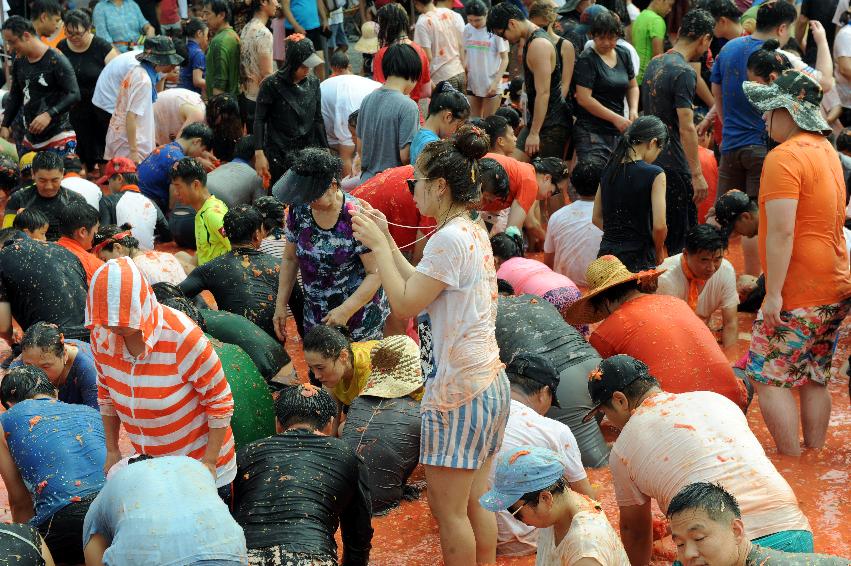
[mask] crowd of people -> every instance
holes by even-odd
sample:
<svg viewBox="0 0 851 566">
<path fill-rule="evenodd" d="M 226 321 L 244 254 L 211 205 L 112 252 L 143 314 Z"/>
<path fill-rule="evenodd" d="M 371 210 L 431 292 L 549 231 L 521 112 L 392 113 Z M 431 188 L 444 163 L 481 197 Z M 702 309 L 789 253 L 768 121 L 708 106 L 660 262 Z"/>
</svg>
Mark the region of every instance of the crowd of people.
<svg viewBox="0 0 851 566">
<path fill-rule="evenodd" d="M 767 454 L 824 450 L 831 413 L 830 379 L 838 335 L 851 306 L 848 217 L 851 212 L 851 13 L 845 0 L 438 0 L 337 2 L 296 0 L 101 0 L 88 8 L 47 0 L 13 1 L 1 26 L 8 63 L 0 131 L 0 405 L 0 470 L 14 523 L 0 526 L 0 553 L 22 564 L 211 564 L 367 566 L 373 543 L 372 519 L 421 494 L 409 477 L 421 466 L 445 565 L 495 564 L 498 556 L 535 555 L 538 566 L 649 565 L 655 538 L 671 535 L 682 565 L 850 564 L 845 558 L 815 553 L 812 529 L 794 492 Z M 602 510 L 586 469 L 608 467 L 619 513 L 616 531 Z M 755 398 L 775 447 L 764 448 L 748 426 L 747 410 Z M 743 267 L 725 258 L 730 240 L 744 252 Z M 358 17 L 361 37 L 350 47 L 345 26 Z M 758 313 L 751 329 L 739 327 L 743 309 Z M 751 340 L 744 359 L 734 355 L 743 334 Z M 300 376 L 290 356 L 304 360 L 309 372 Z M 653 519 L 653 500 L 667 519 Z"/>
</svg>

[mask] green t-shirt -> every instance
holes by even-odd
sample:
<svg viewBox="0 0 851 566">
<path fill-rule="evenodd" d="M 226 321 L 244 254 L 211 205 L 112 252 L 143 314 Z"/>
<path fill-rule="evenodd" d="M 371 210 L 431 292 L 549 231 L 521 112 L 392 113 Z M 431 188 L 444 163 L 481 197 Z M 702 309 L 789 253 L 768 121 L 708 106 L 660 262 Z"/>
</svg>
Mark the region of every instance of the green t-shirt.
<svg viewBox="0 0 851 566">
<path fill-rule="evenodd" d="M 286 365 L 291 361 L 289 355 L 281 344 L 258 326 L 243 316 L 225 311 L 204 309 L 202 313 L 206 324 L 206 331 L 217 339 L 225 343 L 234 344 L 242 348 L 251 358 L 261 375 L 268 381 L 273 377 Z"/>
<path fill-rule="evenodd" d="M 664 41 L 666 33 L 666 24 L 664 19 L 658 14 L 652 10 L 645 8 L 639 15 L 632 24 L 632 42 L 640 58 L 640 68 L 635 80 L 641 85 L 646 67 L 653 56 L 653 39 L 661 39 Z"/>
<path fill-rule="evenodd" d="M 223 218 L 228 211 L 227 205 L 214 196 L 210 196 L 196 213 L 194 224 L 198 265 L 202 265 L 232 249 L 228 238 L 224 235 Z"/>
<path fill-rule="evenodd" d="M 804 553 L 787 553 L 753 544 L 746 560 L 745 566 L 847 566 L 851 561 L 839 557 L 820 554 Z"/>
<path fill-rule="evenodd" d="M 19 159 L 17 151 L 15 145 L 4 139 L 0 137 L 0 155 L 6 156 L 13 160 L 16 163 L 18 163 Z"/>
<path fill-rule="evenodd" d="M 206 66 L 205 75 L 207 94 L 208 98 L 213 96 L 214 89 L 238 96 L 240 88 L 240 44 L 239 37 L 233 29 L 229 27 L 218 32 L 210 41 L 206 55 Z"/>
<path fill-rule="evenodd" d="M 755 21 L 756 19 L 759 6 L 754 6 L 744 12 L 739 21 L 740 25 L 746 26 L 749 21 Z M 755 28 L 755 22 L 754 25 Z"/>
<path fill-rule="evenodd" d="M 275 423 L 274 404 L 270 390 L 249 356 L 238 345 L 222 343 L 209 334 L 207 336 L 221 362 L 226 379 L 230 387 L 234 403 L 234 409 L 230 424 L 237 449 L 255 440 L 268 437 L 275 433 Z"/>
</svg>

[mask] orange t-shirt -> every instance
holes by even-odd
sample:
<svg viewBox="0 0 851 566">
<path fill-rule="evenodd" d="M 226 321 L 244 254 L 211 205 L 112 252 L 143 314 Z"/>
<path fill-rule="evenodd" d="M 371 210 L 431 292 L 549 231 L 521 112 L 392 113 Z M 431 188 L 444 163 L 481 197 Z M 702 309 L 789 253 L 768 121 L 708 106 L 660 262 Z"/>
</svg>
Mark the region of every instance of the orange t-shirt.
<svg viewBox="0 0 851 566">
<path fill-rule="evenodd" d="M 709 149 L 698 145 L 698 153 L 703 175 L 708 185 L 708 190 L 707 197 L 698 204 L 698 223 L 704 223 L 707 214 L 709 210 L 715 203 L 717 194 L 718 172 L 718 164 L 714 153 Z"/>
<path fill-rule="evenodd" d="M 491 200 L 483 204 L 481 210 L 489 212 L 497 212 L 510 207 L 515 199 L 527 213 L 536 200 L 538 191 L 535 169 L 531 164 L 521 162 L 513 158 L 498 153 L 487 153 L 484 158 L 491 158 L 497 161 L 505 170 L 509 180 L 509 194 L 504 198 Z"/>
<path fill-rule="evenodd" d="M 823 135 L 803 133 L 791 138 L 773 150 L 766 156 L 761 175 L 759 201 L 760 224 L 758 234 L 760 259 L 763 271 L 767 273 L 766 244 L 768 222 L 765 207 L 767 201 L 778 199 L 794 199 L 798 201 L 795 220 L 794 241 L 788 269 L 782 290 L 783 309 L 790 310 L 798 308 L 832 304 L 851 296 L 851 274 L 843 232 L 845 216 L 845 183 L 841 164 L 836 151 Z"/>
<path fill-rule="evenodd" d="M 742 408 L 746 406 L 747 394 L 733 373 L 732 367 L 708 327 L 691 309 L 686 302 L 676 297 L 661 295 L 643 295 L 625 303 L 603 321 L 590 337 L 590 343 L 604 359 L 617 354 L 627 354 L 646 363 L 651 373 L 660 383 L 663 390 L 672 393 L 682 393 L 696 391 L 711 391 L 727 397 Z"/>
</svg>

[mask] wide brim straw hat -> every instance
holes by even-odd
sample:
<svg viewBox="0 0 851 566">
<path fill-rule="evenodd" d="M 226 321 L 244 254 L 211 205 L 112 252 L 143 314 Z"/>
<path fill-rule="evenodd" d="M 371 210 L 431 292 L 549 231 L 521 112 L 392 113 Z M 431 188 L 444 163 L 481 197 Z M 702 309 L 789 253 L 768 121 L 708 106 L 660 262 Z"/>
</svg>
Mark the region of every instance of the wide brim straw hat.
<svg viewBox="0 0 851 566">
<path fill-rule="evenodd" d="M 361 37 L 355 44 L 354 49 L 359 52 L 367 54 L 373 54 L 377 53 L 379 49 L 378 36 L 378 23 L 371 21 L 366 21 L 361 27 Z"/>
<path fill-rule="evenodd" d="M 394 335 L 381 340 L 371 351 L 371 373 L 360 395 L 382 398 L 399 398 L 409 395 L 424 385 L 424 381 L 420 358 L 420 350 L 417 344 L 407 335 Z"/>
<path fill-rule="evenodd" d="M 593 261 L 588 267 L 586 273 L 586 278 L 589 288 L 588 292 L 563 312 L 568 323 L 576 325 L 596 323 L 606 316 L 601 314 L 591 305 L 590 300 L 599 294 L 618 285 L 633 281 L 644 283 L 655 282 L 666 269 L 656 269 L 633 273 L 614 255 L 604 255 Z"/>
</svg>

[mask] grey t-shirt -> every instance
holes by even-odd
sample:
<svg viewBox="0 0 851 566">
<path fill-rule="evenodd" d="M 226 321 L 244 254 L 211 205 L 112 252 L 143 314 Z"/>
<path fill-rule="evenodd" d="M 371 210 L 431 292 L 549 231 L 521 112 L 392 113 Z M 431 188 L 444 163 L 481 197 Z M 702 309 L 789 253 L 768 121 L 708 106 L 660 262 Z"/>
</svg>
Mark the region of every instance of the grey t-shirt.
<svg viewBox="0 0 851 566">
<path fill-rule="evenodd" d="M 262 181 L 252 166 L 242 161 L 232 161 L 222 165 L 211 172 L 207 178 L 207 188 L 211 194 L 224 202 L 229 209 L 239 204 L 251 204 L 256 199 L 267 194 L 263 187 Z"/>
<path fill-rule="evenodd" d="M 361 182 L 364 182 L 385 169 L 401 166 L 400 150 L 411 143 L 419 128 L 419 110 L 416 103 L 407 96 L 398 91 L 383 87 L 369 94 L 362 102 L 359 114 L 356 133 L 362 144 L 361 164 L 362 168 Z"/>
</svg>

